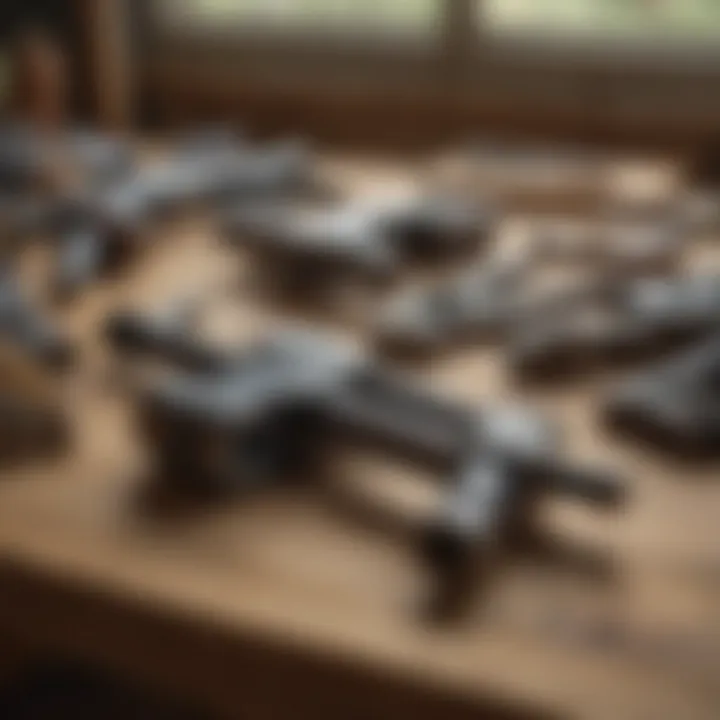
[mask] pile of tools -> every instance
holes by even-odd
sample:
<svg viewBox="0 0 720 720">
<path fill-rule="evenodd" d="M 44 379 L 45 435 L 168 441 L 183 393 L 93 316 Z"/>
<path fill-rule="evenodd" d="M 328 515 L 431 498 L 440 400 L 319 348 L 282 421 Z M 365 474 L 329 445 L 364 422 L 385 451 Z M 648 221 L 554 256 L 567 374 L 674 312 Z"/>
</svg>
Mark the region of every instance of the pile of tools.
<svg viewBox="0 0 720 720">
<path fill-rule="evenodd" d="M 480 199 L 476 181 L 446 183 L 441 172 L 425 171 L 414 192 L 401 197 L 345 197 L 322 180 L 308 148 L 294 142 L 259 145 L 217 127 L 178 139 L 160 160 L 144 161 L 127 143 L 89 132 L 73 132 L 48 140 L 21 126 L 0 129 L 0 196 L 5 253 L 0 286 L 0 336 L 7 360 L 0 400 L 20 439 L 1 444 L 35 458 L 41 449 L 72 445 L 59 398 L 62 378 L 82 367 L 75 343 L 48 318 L 141 252 L 159 225 L 188 208 L 210 210 L 223 241 L 287 291 L 331 307 L 336 294 L 352 282 L 379 300 L 366 325 L 371 340 L 362 350 L 316 328 L 278 327 L 257 343 L 234 349 L 212 347 L 183 313 L 119 310 L 108 317 L 102 334 L 115 355 L 130 365 L 156 368 L 139 379 L 130 396 L 142 440 L 157 474 L 178 491 L 237 497 L 301 479 L 309 483 L 328 472 L 328 448 L 340 445 L 370 447 L 433 468 L 442 482 L 441 502 L 417 530 L 416 551 L 429 581 L 429 604 L 435 616 L 456 616 L 486 579 L 499 556 L 527 534 L 536 502 L 547 493 L 563 494 L 604 510 L 622 507 L 625 483 L 608 470 L 576 466 L 563 457 L 562 434 L 553 421 L 524 405 L 463 405 L 427 389 L 396 366 L 462 344 L 501 344 L 509 372 L 521 382 L 570 382 L 612 368 L 623 368 L 663 357 L 662 362 L 621 385 L 608 400 L 604 415 L 613 431 L 691 453 L 712 454 L 720 428 L 717 374 L 720 370 L 720 275 L 682 271 L 682 254 L 700 232 L 690 205 L 679 200 L 632 212 L 602 194 L 571 219 L 532 205 L 523 244 L 509 253 L 501 232 L 520 201 L 508 202 L 508 171 L 539 180 L 538 193 L 562 192 L 545 181 L 553 160 L 587 187 L 594 172 L 608 186 L 603 158 L 548 151 L 544 154 L 485 148 L 466 153 L 465 159 L 483 179 Z M 16 261 L 31 242 L 49 243 L 55 256 L 50 307 L 39 311 L 24 294 Z M 408 268 L 432 268 L 436 275 L 422 286 L 396 288 Z M 564 268 L 566 281 L 549 289 L 539 279 Z"/>
</svg>

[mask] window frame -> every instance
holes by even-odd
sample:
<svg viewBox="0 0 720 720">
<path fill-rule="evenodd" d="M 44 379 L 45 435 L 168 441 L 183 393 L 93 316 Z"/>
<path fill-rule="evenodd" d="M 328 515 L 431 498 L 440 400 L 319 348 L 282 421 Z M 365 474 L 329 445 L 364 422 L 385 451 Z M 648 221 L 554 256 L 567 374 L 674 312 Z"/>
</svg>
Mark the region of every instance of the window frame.
<svg viewBox="0 0 720 720">
<path fill-rule="evenodd" d="M 447 54 L 449 45 L 460 45 L 468 49 L 468 55 L 519 53 L 531 57 L 567 59 L 571 58 L 595 64 L 610 65 L 631 62 L 657 67 L 661 65 L 677 67 L 703 65 L 720 59 L 719 43 L 710 39 L 689 43 L 680 38 L 632 38 L 614 39 L 587 34 L 578 39 L 564 34 L 532 29 L 508 31 L 494 37 L 483 29 L 482 15 L 474 8 L 481 7 L 487 0 L 437 0 L 439 28 L 437 43 L 429 43 L 419 34 L 390 31 L 370 38 L 367 31 L 340 30 L 331 32 L 300 27 L 293 29 L 274 28 L 260 22 L 241 26 L 183 28 L 181 22 L 174 26 L 163 21 L 161 6 L 169 0 L 149 0 L 146 16 L 156 42 L 174 41 L 198 43 L 213 42 L 238 44 L 239 40 L 255 45 L 301 48 L 320 45 L 341 46 L 348 44 L 353 51 L 361 47 L 364 52 L 386 52 L 391 45 L 394 53 L 427 52 L 430 44 L 440 45 Z M 468 58 L 468 62 L 476 62 L 477 58 Z M 612 50 L 608 50 L 608 42 L 612 42 Z M 481 54 L 474 51 L 482 47 Z"/>
<path fill-rule="evenodd" d="M 221 35 L 197 30 L 182 31 L 164 26 L 156 12 L 148 12 L 152 48 L 146 60 L 159 88 L 169 66 L 193 53 L 198 58 L 216 58 L 216 64 L 208 63 L 209 75 L 230 65 L 258 67 L 260 75 L 275 73 L 281 86 L 283 73 L 289 67 L 293 75 L 286 80 L 296 93 L 302 92 L 303 83 L 315 84 L 314 72 L 331 66 L 338 78 L 345 72 L 355 80 L 362 79 L 364 92 L 376 91 L 379 97 L 397 82 L 390 76 L 406 74 L 410 85 L 417 84 L 417 92 L 427 94 L 428 102 L 443 98 L 451 112 L 462 113 L 461 106 L 478 106 L 469 113 L 478 118 L 484 112 L 497 118 L 510 117 L 529 126 L 543 113 L 583 132 L 594 132 L 606 123 L 614 134 L 627 116 L 629 125 L 636 124 L 642 136 L 644 127 L 707 133 L 715 126 L 720 127 L 720 102 L 710 101 L 720 77 L 720 50 L 703 46 L 694 48 L 680 42 L 659 48 L 656 42 L 615 42 L 609 52 L 606 39 L 583 38 L 581 42 L 540 33 L 489 33 L 475 4 L 486 0 L 437 0 L 440 7 L 437 34 L 428 42 L 427 37 L 390 33 L 382 39 L 365 35 L 314 33 L 301 28 L 288 33 L 259 27 L 230 29 Z M 635 101 L 649 91 L 652 108 L 645 114 Z M 671 120 L 666 122 L 658 108 L 664 91 Z M 544 91 L 549 95 L 548 108 L 540 108 Z M 696 93 L 686 93 L 681 86 L 686 80 Z M 296 82 L 295 75 L 307 66 L 308 72 Z M 146 4 L 157 7 L 160 0 L 146 0 Z M 217 82 L 217 86 L 234 82 L 230 79 Z M 232 87 L 224 87 L 222 91 L 231 94 Z M 500 99 L 492 96 L 499 89 Z"/>
<path fill-rule="evenodd" d="M 278 51 L 284 54 L 290 52 L 302 54 L 343 51 L 354 56 L 365 54 L 369 56 L 381 55 L 404 56 L 408 58 L 436 56 L 440 46 L 444 46 L 446 37 L 447 7 L 458 0 L 433 0 L 439 7 L 438 16 L 440 31 L 438 35 L 439 42 L 430 42 L 422 33 L 389 32 L 371 36 L 366 30 L 335 29 L 331 32 L 304 27 L 283 29 L 260 22 L 220 28 L 201 25 L 195 28 L 179 23 L 174 26 L 163 22 L 161 6 L 168 0 L 149 0 L 150 9 L 146 18 L 156 42 L 164 46 L 174 47 L 179 44 L 195 47 L 211 44 L 220 47 L 242 47 L 250 51 L 261 51 L 265 54 Z"/>
</svg>

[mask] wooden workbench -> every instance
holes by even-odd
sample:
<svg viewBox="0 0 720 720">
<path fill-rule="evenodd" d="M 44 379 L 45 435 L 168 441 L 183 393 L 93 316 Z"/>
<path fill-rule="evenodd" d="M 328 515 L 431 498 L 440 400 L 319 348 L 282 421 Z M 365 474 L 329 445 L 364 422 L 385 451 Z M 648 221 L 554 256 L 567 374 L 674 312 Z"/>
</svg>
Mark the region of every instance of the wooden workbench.
<svg viewBox="0 0 720 720">
<path fill-rule="evenodd" d="M 606 436 L 596 425 L 597 399 L 610 378 L 575 383 L 568 389 L 526 392 L 526 400 L 548 410 L 566 426 L 570 456 L 613 464 L 629 478 L 630 502 L 624 513 L 601 516 L 556 502 L 542 509 L 542 525 L 585 552 L 564 567 L 511 558 L 470 617 L 455 629 L 431 629 L 418 618 L 423 577 L 405 535 L 373 527 L 328 501 L 328 493 L 297 488 L 219 507 L 194 508 L 164 503 L 148 493 L 139 446 L 133 441 L 128 411 L 97 333 L 107 310 L 128 304 L 151 307 L 182 293 L 213 290 L 218 297 L 208 312 L 208 332 L 243 340 L 269 329 L 284 314 L 249 289 L 241 260 L 214 239 L 207 219 L 184 219 L 155 236 L 144 257 L 119 280 L 94 288 L 64 314 L 64 321 L 82 343 L 82 368 L 65 387 L 75 425 L 73 449 L 67 458 L 13 471 L 0 488 L 0 625 L 29 643 L 65 652 L 129 674 L 191 702 L 236 717 L 392 717 L 541 717 L 711 720 L 720 714 L 720 489 L 716 469 L 689 472 Z M 460 350 L 419 371 L 438 391 L 465 401 L 513 398 L 518 394 L 505 370 L 501 349 Z M 411 513 L 427 499 L 410 472 L 371 457 L 339 457 L 337 474 L 346 486 L 382 493 Z M 394 169 L 347 165 L 346 179 L 353 185 L 394 178 Z M 336 322 L 347 335 L 355 322 Z"/>
</svg>

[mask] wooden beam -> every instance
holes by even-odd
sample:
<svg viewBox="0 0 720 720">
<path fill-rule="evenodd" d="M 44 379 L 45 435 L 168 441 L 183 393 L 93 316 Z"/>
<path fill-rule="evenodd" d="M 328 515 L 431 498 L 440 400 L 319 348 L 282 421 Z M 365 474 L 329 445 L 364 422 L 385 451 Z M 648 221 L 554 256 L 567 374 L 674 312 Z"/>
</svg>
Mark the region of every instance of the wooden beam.
<svg viewBox="0 0 720 720">
<path fill-rule="evenodd" d="M 132 58 L 127 4 L 121 0 L 77 0 L 80 4 L 80 11 L 86 40 L 87 58 L 95 118 L 100 125 L 109 130 L 126 130 L 132 125 L 135 115 Z"/>
</svg>

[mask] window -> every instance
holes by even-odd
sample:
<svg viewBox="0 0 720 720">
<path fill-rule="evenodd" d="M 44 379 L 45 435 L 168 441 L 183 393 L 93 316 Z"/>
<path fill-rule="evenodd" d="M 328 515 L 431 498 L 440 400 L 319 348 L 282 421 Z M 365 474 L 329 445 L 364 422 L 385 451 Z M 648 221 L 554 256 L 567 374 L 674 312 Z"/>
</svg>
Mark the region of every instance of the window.
<svg viewBox="0 0 720 720">
<path fill-rule="evenodd" d="M 429 32 L 436 26 L 440 2 L 435 0 L 323 0 L 161 0 L 160 5 L 161 19 L 176 26 L 189 24 L 209 30 L 224 30 L 258 29 L 289 31 L 334 31 L 402 33 L 416 34 Z"/>
<path fill-rule="evenodd" d="M 682 40 L 713 39 L 720 37 L 720 2 L 716 0 L 476 0 L 476 13 L 489 30 L 497 33 L 518 32 L 535 32 L 565 35 L 594 35 L 602 37 L 672 39 Z"/>
<path fill-rule="evenodd" d="M 482 42 L 490 37 L 549 36 L 567 39 L 636 40 L 655 40 L 689 47 L 703 41 L 711 42 L 720 38 L 720 0 L 154 0 L 161 26 L 165 28 L 214 31 L 218 33 L 263 32 L 301 35 L 331 33 L 360 35 L 368 38 L 403 35 L 428 37 L 442 27 L 461 44 L 474 34 Z"/>
<path fill-rule="evenodd" d="M 431 124 L 471 128 L 478 116 L 504 126 L 509 124 L 577 127 L 582 133 L 613 136 L 649 127 L 658 137 L 669 131 L 705 133 L 720 126 L 720 98 L 715 91 L 720 75 L 720 0 L 135 0 L 158 10 L 147 64 L 161 93 L 180 96 L 204 93 L 210 98 L 269 96 L 286 90 L 288 106 L 308 107 L 307 114 L 332 125 L 334 116 L 311 97 L 330 103 L 338 117 L 356 105 L 383 109 L 392 101 L 410 108 L 409 96 Z"/>
</svg>

